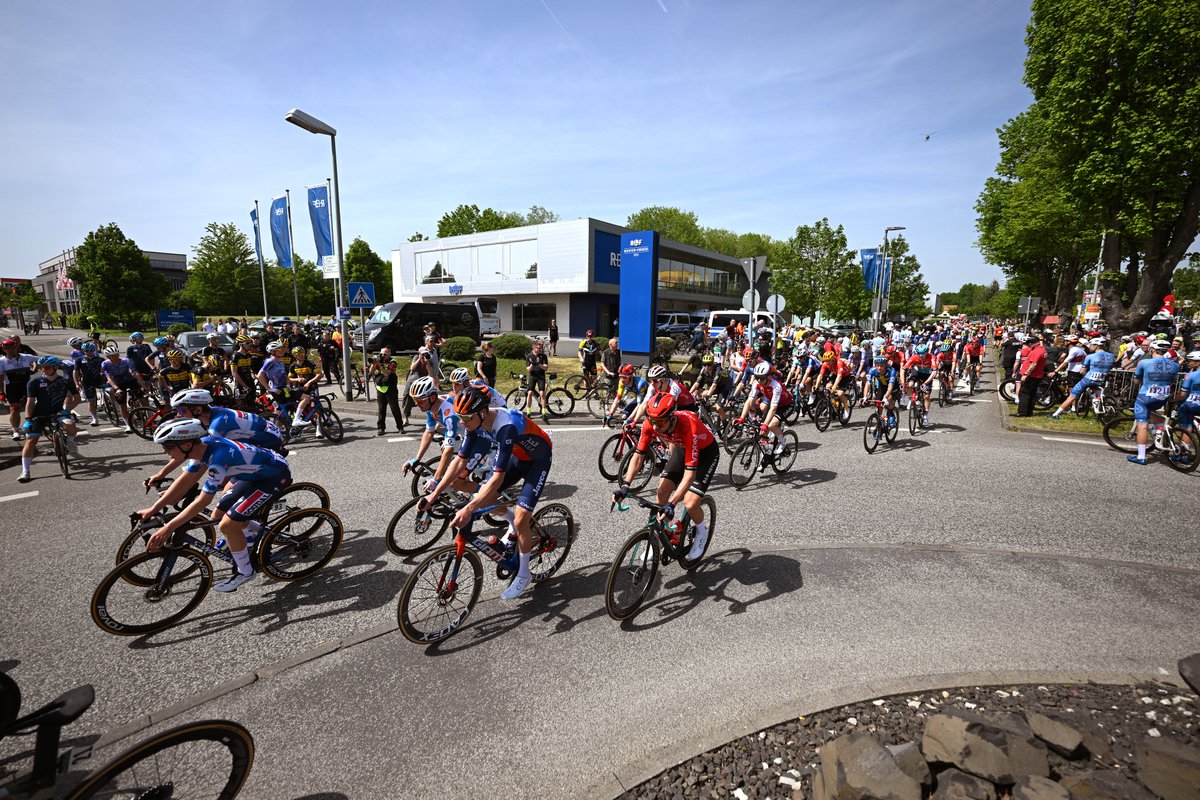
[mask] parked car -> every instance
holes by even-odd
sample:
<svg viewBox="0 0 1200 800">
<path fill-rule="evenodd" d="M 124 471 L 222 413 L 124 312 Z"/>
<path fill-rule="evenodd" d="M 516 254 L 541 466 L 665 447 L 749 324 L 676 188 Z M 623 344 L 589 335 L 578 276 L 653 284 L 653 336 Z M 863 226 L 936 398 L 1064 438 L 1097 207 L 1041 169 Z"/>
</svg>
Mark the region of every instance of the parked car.
<svg viewBox="0 0 1200 800">
<path fill-rule="evenodd" d="M 669 337 L 681 334 L 690 334 L 695 326 L 689 314 L 685 312 L 658 312 L 656 319 L 656 335 Z"/>
<path fill-rule="evenodd" d="M 388 346 L 394 353 L 415 352 L 424 342 L 424 328 L 427 323 L 434 322 L 439 334 L 446 339 L 454 337 L 468 337 L 478 343 L 482 340 L 479 314 L 474 305 L 465 303 L 434 303 L 392 302 L 384 305 L 366 322 L 362 334 L 366 336 L 366 347 L 369 352 L 377 352 L 384 346 Z M 354 347 L 362 347 L 362 341 L 356 332 Z"/>
<path fill-rule="evenodd" d="M 177 338 L 179 348 L 189 360 L 193 355 L 201 353 L 207 345 L 207 338 L 209 334 L 203 331 L 191 331 L 180 334 Z M 221 333 L 216 333 L 219 346 L 225 349 L 227 353 L 231 353 L 236 345 L 228 335 Z"/>
</svg>

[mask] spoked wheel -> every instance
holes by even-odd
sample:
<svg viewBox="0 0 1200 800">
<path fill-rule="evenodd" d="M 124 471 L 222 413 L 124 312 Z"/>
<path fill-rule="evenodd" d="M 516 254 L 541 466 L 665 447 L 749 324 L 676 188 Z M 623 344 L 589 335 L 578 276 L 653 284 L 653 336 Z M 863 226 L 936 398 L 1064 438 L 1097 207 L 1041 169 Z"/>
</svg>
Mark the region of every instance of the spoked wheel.
<svg viewBox="0 0 1200 800">
<path fill-rule="evenodd" d="M 563 388 L 572 395 L 576 399 L 580 398 L 586 393 L 588 389 L 585 377 L 581 373 L 567 377 L 564 381 Z"/>
<path fill-rule="evenodd" d="M 812 416 L 814 424 L 818 431 L 823 433 L 828 429 L 832 421 L 833 415 L 832 403 L 828 397 L 822 396 L 816 402 L 813 409 Z"/>
<path fill-rule="evenodd" d="M 586 397 L 587 411 L 596 419 L 603 419 L 609 408 L 612 401 L 612 397 L 607 388 L 598 388 Z"/>
<path fill-rule="evenodd" d="M 524 410 L 528 392 L 524 387 L 518 387 L 511 390 L 505 397 L 506 403 L 509 408 L 520 410 Z"/>
<path fill-rule="evenodd" d="M 394 554 L 404 556 L 417 554 L 428 550 L 449 527 L 450 517 L 437 518 L 426 512 L 419 511 L 416 507 L 421 498 L 417 497 L 405 504 L 392 518 L 388 526 L 386 537 L 387 548 Z"/>
<path fill-rule="evenodd" d="M 546 395 L 546 407 L 545 411 L 552 417 L 564 417 L 569 415 L 574 411 L 575 403 L 575 397 L 565 389 L 561 387 L 549 390 Z"/>
<path fill-rule="evenodd" d="M 53 435 L 53 445 L 55 454 L 63 477 L 69 479 L 70 475 L 69 455 L 66 446 L 66 433 L 61 429 Z"/>
<path fill-rule="evenodd" d="M 278 580 L 291 581 L 307 577 L 317 572 L 333 558 L 341 544 L 344 533 L 343 525 L 339 517 L 331 511 L 322 509 L 303 509 L 291 513 L 272 523 L 260 540 L 258 551 L 261 569 L 268 575 Z"/>
<path fill-rule="evenodd" d="M 1015 402 L 1015 385 L 1016 381 L 1013 379 L 1009 379 L 1000 383 L 998 390 L 1001 397 L 1008 402 Z"/>
<path fill-rule="evenodd" d="M 1195 429 L 1185 430 L 1175 427 L 1170 431 L 1170 451 L 1167 455 L 1167 464 L 1180 472 L 1190 473 L 1196 469 L 1198 463 L 1197 440 Z"/>
<path fill-rule="evenodd" d="M 457 631 L 478 600 L 482 588 L 483 574 L 481 559 L 473 550 L 465 549 L 461 561 L 456 557 L 456 545 L 448 545 L 435 551 L 411 573 L 400 595 L 397 613 L 400 630 L 407 640 L 419 644 L 428 644 L 445 639 Z"/>
<path fill-rule="evenodd" d="M 626 453 L 633 448 L 629 443 L 622 444 L 626 436 L 622 433 L 617 433 L 605 440 L 600 449 L 598 460 L 600 473 L 609 481 L 617 480 L 620 476 L 619 469 Z"/>
<path fill-rule="evenodd" d="M 141 743 L 88 777 L 70 796 L 74 800 L 86 800 L 97 797 L 167 798 L 172 797 L 214 797 L 220 800 L 231 800 L 240 792 L 251 769 L 254 757 L 254 740 L 242 725 L 222 720 L 196 722 L 172 729 Z"/>
<path fill-rule="evenodd" d="M 878 413 L 872 413 L 868 418 L 865 425 L 863 435 L 864 447 L 868 453 L 873 453 L 885 435 L 885 426 Z"/>
<path fill-rule="evenodd" d="M 627 619 L 636 613 L 651 593 L 661 557 L 659 539 L 647 529 L 643 528 L 634 534 L 625 542 L 611 565 L 606 585 L 605 602 L 607 612 L 611 618 L 618 621 Z"/>
<path fill-rule="evenodd" d="M 310 482 L 295 482 L 275 497 L 267 514 L 266 522 L 264 527 L 270 527 L 284 516 L 298 510 L 312 508 L 330 509 L 330 498 L 328 492 L 321 485 Z"/>
<path fill-rule="evenodd" d="M 897 411 L 889 411 L 884 423 L 885 431 L 885 437 L 889 444 L 894 442 L 898 434 L 899 422 Z"/>
<path fill-rule="evenodd" d="M 784 447 L 783 452 L 775 455 L 772 462 L 772 467 L 777 474 L 784 474 L 792 468 L 798 455 L 799 436 L 792 430 L 785 430 L 781 436 Z"/>
<path fill-rule="evenodd" d="M 115 567 L 125 564 L 144 552 L 144 547 L 152 532 L 136 530 L 127 535 L 118 549 L 115 560 Z M 156 560 L 143 562 L 136 568 L 123 571 L 120 578 L 134 586 L 149 587 L 155 583 L 161 563 Z M 212 525 L 189 524 L 181 528 L 181 532 L 206 543 L 210 546 L 215 546 L 216 536 Z M 194 562 L 179 559 L 174 566 L 172 574 L 174 579 L 178 580 L 185 577 L 198 567 Z"/>
<path fill-rule="evenodd" d="M 642 466 L 629 485 L 632 491 L 639 491 L 648 485 L 656 470 L 656 465 L 653 450 L 644 456 Z M 622 460 L 619 471 L 620 476 L 627 476 L 630 463 L 635 453 L 634 449 L 630 448 Z"/>
<path fill-rule="evenodd" d="M 104 577 L 94 593 L 91 602 L 91 613 L 94 623 L 107 633 L 120 636 L 142 635 L 163 630 L 181 621 L 203 601 L 212 584 L 212 567 L 206 556 L 183 547 L 138 555 L 116 567 Z M 149 587 L 138 584 L 146 574 L 156 575 L 155 582 Z"/>
<path fill-rule="evenodd" d="M 144 406 L 139 406 L 130 410 L 130 424 L 135 434 L 144 440 L 150 440 L 159 424 L 174 416 L 165 414 L 156 418 L 158 410 L 152 407 Z"/>
<path fill-rule="evenodd" d="M 564 562 L 571 548 L 575 534 L 575 524 L 570 510 L 563 503 L 551 503 L 539 508 L 534 515 L 531 523 L 536 543 L 536 547 L 530 558 L 530 570 L 533 582 L 545 580 L 555 574 Z"/>
<path fill-rule="evenodd" d="M 717 513 L 715 500 L 710 496 L 706 495 L 700 500 L 704 523 L 707 527 L 708 537 L 702 550 L 695 559 L 690 559 L 686 555 L 690 550 L 695 537 L 695 524 L 690 525 L 684 540 L 685 554 L 679 561 L 680 567 L 686 571 L 694 570 L 703 559 L 712 542 Z"/>
<path fill-rule="evenodd" d="M 919 427 L 920 412 L 918 409 L 918 404 L 915 400 L 910 402 L 908 420 L 910 435 L 915 435 Z"/>
<path fill-rule="evenodd" d="M 751 428 L 747 422 L 737 426 L 734 422 L 729 422 L 726 429 L 724 439 L 722 444 L 727 454 L 732 454 L 737 451 L 741 444 L 749 439 Z"/>
<path fill-rule="evenodd" d="M 739 489 L 749 484 L 759 468 L 762 457 L 761 449 L 756 439 L 750 439 L 743 442 L 736 450 L 731 458 L 729 470 L 729 476 L 731 484 Z"/>
<path fill-rule="evenodd" d="M 1094 391 L 1090 388 L 1085 388 L 1077 398 L 1073 408 L 1074 413 L 1080 417 L 1087 417 L 1093 412 L 1094 398 Z"/>
<path fill-rule="evenodd" d="M 1103 429 L 1103 437 L 1110 447 L 1122 453 L 1137 454 L 1137 427 L 1132 416 L 1122 415 L 1108 422 Z"/>
<path fill-rule="evenodd" d="M 335 443 L 340 442 L 344 435 L 344 429 L 339 417 L 335 412 L 323 408 L 317 412 L 317 422 L 321 434 L 329 441 Z"/>
</svg>

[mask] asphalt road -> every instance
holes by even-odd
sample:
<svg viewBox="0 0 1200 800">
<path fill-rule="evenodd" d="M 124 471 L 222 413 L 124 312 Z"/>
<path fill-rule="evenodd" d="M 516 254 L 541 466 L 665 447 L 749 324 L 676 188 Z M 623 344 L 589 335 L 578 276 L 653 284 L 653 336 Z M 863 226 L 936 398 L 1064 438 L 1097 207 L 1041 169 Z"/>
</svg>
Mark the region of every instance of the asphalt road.
<svg viewBox="0 0 1200 800">
<path fill-rule="evenodd" d="M 720 514 L 709 561 L 690 576 L 667 566 L 654 601 L 632 621 L 620 626 L 605 615 L 602 596 L 607 564 L 640 515 L 608 513 L 608 486 L 596 471 L 595 454 L 606 433 L 587 425 L 556 428 L 553 482 L 545 496 L 569 504 L 580 531 L 563 573 L 514 604 L 501 604 L 495 579 L 463 631 L 440 646 L 416 648 L 394 631 L 274 675 L 174 719 L 227 716 L 251 727 L 259 746 L 248 797 L 509 795 L 567 797 L 620 790 L 612 775 L 663 746 L 713 735 L 745 719 L 846 686 L 873 686 L 900 675 L 961 671 L 1049 669 L 1152 672 L 1169 668 L 1200 641 L 1195 476 L 1182 476 L 1160 464 L 1139 469 L 1105 446 L 1002 431 L 994 394 L 933 412 L 934 429 L 868 455 L 861 446 L 862 410 L 847 429 L 797 427 L 804 448 L 791 475 L 759 479 L 739 493 L 721 481 L 714 493 Z M 100 734 L 236 676 L 395 622 L 397 596 L 410 565 L 386 552 L 381 533 L 408 492 L 396 469 L 416 443 L 374 437 L 373 420 L 353 420 L 341 445 L 300 444 L 291 459 L 295 478 L 325 484 L 348 531 L 340 556 L 317 577 L 290 585 L 259 580 L 229 596 L 211 594 L 187 622 L 160 635 L 114 639 L 92 625 L 87 602 L 128 528 L 125 516 L 145 501 L 139 481 L 161 462 L 151 445 L 108 429 L 88 429 L 73 481 L 63 481 L 46 457 L 35 463 L 33 483 L 17 485 L 11 442 L 0 443 L 0 659 L 34 703 L 84 681 L 97 685 L 97 703 L 70 733 Z M 4 741 L 0 760 L 17 746 Z"/>
</svg>

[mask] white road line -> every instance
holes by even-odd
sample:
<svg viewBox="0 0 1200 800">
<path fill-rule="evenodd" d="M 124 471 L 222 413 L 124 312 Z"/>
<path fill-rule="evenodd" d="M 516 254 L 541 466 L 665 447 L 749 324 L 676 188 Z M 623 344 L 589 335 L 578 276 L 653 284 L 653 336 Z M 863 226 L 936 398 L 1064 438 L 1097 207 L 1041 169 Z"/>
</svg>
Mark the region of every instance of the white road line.
<svg viewBox="0 0 1200 800">
<path fill-rule="evenodd" d="M 0 498 L 0 503 L 10 501 L 34 497 L 38 496 L 40 492 L 36 490 L 27 492 L 1 497 Z"/>
<path fill-rule="evenodd" d="M 128 433 L 123 429 L 95 430 L 85 429 L 78 430 L 78 435 L 99 436 L 123 436 L 128 435 L 132 437 L 136 435 Z"/>
<path fill-rule="evenodd" d="M 404 436 L 400 437 L 394 438 L 389 438 L 387 441 L 390 443 L 408 442 L 415 441 L 419 440 L 420 437 L 408 436 Z"/>
<path fill-rule="evenodd" d="M 567 426 L 555 428 L 546 428 L 547 431 L 553 433 L 559 433 L 571 431 L 587 431 L 608 430 L 603 426 Z M 617 429 L 613 428 L 614 432 L 617 432 Z"/>
<path fill-rule="evenodd" d="M 1101 446 L 1108 446 L 1106 442 L 1098 442 L 1080 439 L 1064 437 L 1042 436 L 1041 438 L 1048 441 L 1053 441 L 1066 442 L 1078 444 Z"/>
</svg>

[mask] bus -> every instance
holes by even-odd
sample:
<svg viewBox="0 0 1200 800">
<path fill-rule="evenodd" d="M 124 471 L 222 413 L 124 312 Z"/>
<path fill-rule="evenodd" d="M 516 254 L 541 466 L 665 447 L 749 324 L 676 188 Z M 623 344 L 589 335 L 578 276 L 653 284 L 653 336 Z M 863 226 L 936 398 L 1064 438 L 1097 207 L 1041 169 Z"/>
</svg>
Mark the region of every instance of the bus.
<svg viewBox="0 0 1200 800">
<path fill-rule="evenodd" d="M 498 308 L 498 302 L 495 298 L 487 297 L 480 297 L 472 301 L 478 315 L 481 335 L 498 335 L 501 331 L 501 320 Z"/>
</svg>

